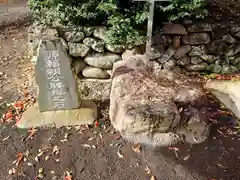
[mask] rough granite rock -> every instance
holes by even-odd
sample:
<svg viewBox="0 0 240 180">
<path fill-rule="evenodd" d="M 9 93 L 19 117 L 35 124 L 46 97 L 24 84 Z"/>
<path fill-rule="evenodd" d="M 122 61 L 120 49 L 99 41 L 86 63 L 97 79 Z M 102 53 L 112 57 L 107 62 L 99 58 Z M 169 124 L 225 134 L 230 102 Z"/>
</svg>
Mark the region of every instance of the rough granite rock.
<svg viewBox="0 0 240 180">
<path fill-rule="evenodd" d="M 159 76 L 153 76 L 150 69 L 146 68 L 143 62 L 144 56 L 137 55 L 115 63 L 113 68 L 111 92 L 110 95 L 110 108 L 109 113 L 112 124 L 122 135 L 126 139 L 133 142 L 138 142 L 149 145 L 158 146 L 169 146 L 183 141 L 188 143 L 195 144 L 203 142 L 207 139 L 209 132 L 209 127 L 206 122 L 207 120 L 206 106 L 207 102 L 206 97 L 200 85 L 195 82 L 190 78 L 180 74 L 165 70 L 160 70 L 157 74 Z"/>
<path fill-rule="evenodd" d="M 234 113 L 236 117 L 240 118 L 240 92 L 239 94 L 240 88 L 240 80 L 236 81 L 218 80 L 214 80 L 216 81 L 209 82 L 204 85 L 204 88 L 208 91 L 212 93 L 218 99 L 230 110 Z"/>
<path fill-rule="evenodd" d="M 113 53 L 108 53 L 104 54 L 100 53 L 97 53 L 93 55 L 88 55 L 84 60 L 88 65 L 99 68 L 106 69 L 107 69 L 107 70 L 112 68 L 114 63 L 120 60 L 121 58 L 121 56 Z"/>
<path fill-rule="evenodd" d="M 195 45 L 208 44 L 210 41 L 210 36 L 206 33 L 193 33 L 182 37 L 182 40 L 183 44 L 191 45 Z"/>
<path fill-rule="evenodd" d="M 166 34 L 172 34 L 179 35 L 183 35 L 187 34 L 186 28 L 182 25 L 180 24 L 176 24 L 168 23 L 164 25 L 163 29 L 163 33 Z"/>
<path fill-rule="evenodd" d="M 179 59 L 184 56 L 190 51 L 191 51 L 191 46 L 189 45 L 183 45 L 185 46 L 180 46 L 175 53 L 174 56 L 175 59 Z"/>
<path fill-rule="evenodd" d="M 87 56 L 87 55 L 90 50 L 90 48 L 84 44 L 80 43 L 73 43 L 69 42 L 68 44 L 69 48 L 69 54 L 74 57 L 83 57 Z"/>
<path fill-rule="evenodd" d="M 89 78 L 105 79 L 111 78 L 110 77 L 110 75 L 105 71 L 99 68 L 91 67 L 87 67 L 83 69 L 82 74 L 84 77 Z"/>
<path fill-rule="evenodd" d="M 66 41 L 71 42 L 78 43 L 76 42 L 81 42 L 84 38 L 85 36 L 83 32 L 77 31 L 67 31 L 69 32 L 65 32 L 63 35 L 63 37 Z"/>
</svg>

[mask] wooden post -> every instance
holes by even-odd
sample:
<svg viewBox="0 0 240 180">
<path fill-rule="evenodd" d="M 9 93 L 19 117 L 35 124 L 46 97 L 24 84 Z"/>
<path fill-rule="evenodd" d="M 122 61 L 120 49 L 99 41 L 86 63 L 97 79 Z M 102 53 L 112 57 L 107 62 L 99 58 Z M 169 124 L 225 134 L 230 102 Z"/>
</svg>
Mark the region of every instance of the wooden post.
<svg viewBox="0 0 240 180">
<path fill-rule="evenodd" d="M 132 0 L 135 1 L 145 1 L 149 2 L 150 6 L 148 15 L 148 19 L 147 34 L 146 51 L 146 57 L 145 62 L 146 66 L 148 64 L 150 60 L 151 52 L 152 37 L 153 25 L 154 9 L 155 5 L 155 1 L 171 1 L 169 0 Z"/>
</svg>

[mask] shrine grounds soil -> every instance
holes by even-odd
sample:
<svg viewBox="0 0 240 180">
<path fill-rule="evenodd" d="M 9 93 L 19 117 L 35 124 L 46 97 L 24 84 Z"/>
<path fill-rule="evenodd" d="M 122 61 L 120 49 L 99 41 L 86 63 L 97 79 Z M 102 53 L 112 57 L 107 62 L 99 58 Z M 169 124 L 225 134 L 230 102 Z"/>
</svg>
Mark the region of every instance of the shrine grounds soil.
<svg viewBox="0 0 240 180">
<path fill-rule="evenodd" d="M 154 149 L 147 147 L 141 147 L 140 153 L 133 151 L 131 144 L 124 141 L 111 127 L 106 113 L 102 113 L 100 121 L 103 127 L 99 128 L 94 127 L 87 130 L 81 130 L 73 128 L 47 129 L 38 129 L 33 138 L 26 141 L 23 140 L 29 135 L 28 130 L 20 130 L 9 124 L 1 125 L 0 132 L 0 180 L 33 180 L 38 174 L 38 169 L 43 168 L 44 179 L 49 180 L 55 175 L 57 179 L 64 179 L 64 173 L 67 171 L 72 171 L 75 180 L 93 180 L 97 179 L 104 180 L 108 179 L 113 180 L 144 180 L 149 179 L 152 175 L 157 180 L 209 180 L 214 179 L 221 180 L 238 180 L 240 176 L 240 163 L 239 138 L 232 135 L 225 135 L 221 133 L 224 129 L 229 131 L 227 123 L 231 117 L 235 121 L 234 117 L 223 115 L 220 119 L 222 131 L 216 131 L 221 128 L 213 128 L 211 136 L 208 141 L 202 144 L 193 146 L 185 145 L 180 145 L 174 148 L 176 150 L 165 148 Z M 2 32 L 1 46 L 4 46 L 3 56 L 1 56 L 1 71 L 8 76 L 1 76 L 1 85 L 2 83 L 1 95 L 3 99 L 11 102 L 14 99 L 21 99 L 25 87 L 27 86 L 30 93 L 35 94 L 33 70 L 26 54 L 26 26 L 9 27 L 6 31 Z M 13 163 L 17 158 L 17 154 L 29 151 L 29 156 L 25 155 L 26 161 L 21 161 L 18 167 Z M 37 163 L 34 159 L 39 153 L 39 148 L 44 152 Z M 54 145 L 59 148 L 59 155 L 52 155 Z M 106 112 L 107 104 L 100 104 L 101 111 Z M 212 109 L 219 109 L 220 104 L 214 101 Z M 14 167 L 17 173 L 9 176 L 9 170 Z M 61 142 L 67 132 L 69 134 L 68 141 Z M 152 171 L 148 174 L 146 171 L 146 165 Z M 45 160 L 45 156 L 49 156 L 49 160 Z M 56 172 L 53 176 L 52 171 Z"/>
<path fill-rule="evenodd" d="M 155 149 L 148 147 L 141 147 L 139 152 L 135 152 L 130 143 L 125 142 L 113 128 L 111 127 L 106 113 L 100 113 L 100 127 L 91 127 L 88 129 L 80 128 L 38 129 L 32 139 L 26 140 L 26 138 L 29 134 L 28 130 L 19 130 L 11 124 L 2 124 L 0 127 L 0 180 L 34 180 L 39 173 L 39 169 L 43 167 L 43 179 L 50 180 L 54 177 L 58 180 L 62 179 L 67 180 L 64 176 L 66 171 L 72 171 L 74 180 L 147 180 L 154 176 L 156 180 L 240 180 L 240 139 L 237 135 L 228 135 L 232 133 L 229 122 L 234 123 L 236 119 L 228 114 L 223 108 L 218 118 L 218 124 L 213 126 L 212 132 L 210 138 L 203 144 L 191 146 L 187 145 L 179 145 L 173 148 L 161 148 Z M 3 102 L 0 109 L 0 114 L 6 111 L 7 102 L 11 102 L 22 97 L 27 86 L 27 91 L 33 95 L 35 95 L 34 75 L 32 66 L 27 55 L 27 36 L 26 29 L 28 23 L 19 25 L 15 24 L 7 27 L 0 31 L 0 101 Z M 218 102 L 212 101 L 212 113 L 221 108 Z M 17 168 L 13 163 L 22 152 L 24 155 Z M 107 104 L 101 104 L 100 107 L 101 112 L 106 112 Z M 59 148 L 59 154 L 52 153 L 55 146 Z M 8 173 L 11 168 L 15 168 L 16 173 L 11 175 Z M 68 137 L 66 141 L 62 141 L 67 132 Z M 39 155 L 39 161 L 36 161 L 36 155 Z M 42 156 L 39 149 L 43 152 Z"/>
</svg>

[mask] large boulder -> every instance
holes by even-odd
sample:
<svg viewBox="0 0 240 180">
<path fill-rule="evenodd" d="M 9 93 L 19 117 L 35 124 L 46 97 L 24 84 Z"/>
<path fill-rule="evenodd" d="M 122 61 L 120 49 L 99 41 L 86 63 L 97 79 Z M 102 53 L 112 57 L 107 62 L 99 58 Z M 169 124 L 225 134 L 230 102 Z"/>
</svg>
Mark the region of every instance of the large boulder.
<svg viewBox="0 0 240 180">
<path fill-rule="evenodd" d="M 234 113 L 236 117 L 240 118 L 240 92 L 239 94 L 240 88 L 240 81 L 232 81 L 218 80 L 214 80 L 216 81 L 209 82 L 204 85 L 204 88 L 213 94 L 218 99 L 230 110 Z"/>
<path fill-rule="evenodd" d="M 201 143 L 207 139 L 209 132 L 209 127 L 206 122 L 207 118 L 206 107 L 207 102 L 206 97 L 202 89 L 200 84 L 194 83 L 191 78 L 180 74 L 165 70 L 160 70 L 157 72 L 152 73 L 150 68 L 145 66 L 143 62 L 145 56 L 137 55 L 115 63 L 113 68 L 111 92 L 110 95 L 110 109 L 109 114 L 112 125 L 121 133 L 124 138 L 130 141 L 143 143 L 148 145 L 159 146 L 167 146 L 184 141 L 192 144 Z"/>
</svg>

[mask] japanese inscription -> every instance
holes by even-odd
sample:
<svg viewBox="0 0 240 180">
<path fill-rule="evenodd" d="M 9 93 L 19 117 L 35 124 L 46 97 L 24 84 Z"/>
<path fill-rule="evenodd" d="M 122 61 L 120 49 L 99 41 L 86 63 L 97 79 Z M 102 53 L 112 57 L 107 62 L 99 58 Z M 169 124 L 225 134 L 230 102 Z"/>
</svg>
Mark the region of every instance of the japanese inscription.
<svg viewBox="0 0 240 180">
<path fill-rule="evenodd" d="M 40 42 L 38 57 L 36 65 L 36 81 L 39 87 L 38 98 L 39 109 L 42 113 L 44 111 L 55 110 L 66 110 L 78 108 L 80 105 L 80 101 L 78 96 L 76 84 L 71 67 L 71 60 L 60 41 L 56 40 L 47 40 Z"/>
<path fill-rule="evenodd" d="M 58 50 L 54 50 L 50 51 L 46 51 L 45 57 L 44 57 L 46 73 L 47 75 L 47 79 L 50 81 L 48 82 L 50 83 L 46 84 L 47 88 L 50 92 L 52 97 L 53 104 L 53 108 L 57 109 L 61 108 L 60 109 L 64 108 L 65 97 L 66 93 L 64 91 L 64 83 L 60 80 L 64 78 L 62 77 L 61 76 L 60 65 L 59 61 L 60 61 Z"/>
</svg>

